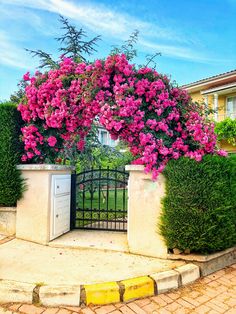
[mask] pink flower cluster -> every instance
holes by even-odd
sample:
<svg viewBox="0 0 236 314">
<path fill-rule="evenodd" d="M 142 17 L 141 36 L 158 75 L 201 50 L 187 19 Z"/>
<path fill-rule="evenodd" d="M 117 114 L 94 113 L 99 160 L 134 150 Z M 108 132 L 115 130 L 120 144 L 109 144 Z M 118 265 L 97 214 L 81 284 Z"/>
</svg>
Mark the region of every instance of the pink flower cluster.
<svg viewBox="0 0 236 314">
<path fill-rule="evenodd" d="M 29 83 L 25 91 L 25 98 L 18 108 L 26 125 L 22 129 L 23 135 L 22 139 L 25 145 L 25 153 L 22 157 L 23 161 L 43 162 L 45 157 L 50 151 L 61 152 L 64 147 L 76 145 L 78 150 L 83 150 L 86 136 L 90 130 L 95 117 L 99 117 L 100 122 L 110 133 L 114 139 L 119 138 L 127 143 L 133 155 L 137 157 L 135 163 L 144 164 L 146 173 L 152 171 L 154 179 L 162 171 L 169 159 L 177 159 L 182 156 L 193 158 L 199 161 L 205 153 L 217 153 L 216 146 L 216 137 L 214 133 L 214 125 L 206 121 L 196 104 L 193 104 L 187 92 L 179 88 L 172 86 L 168 78 L 149 68 L 143 68 L 136 70 L 134 66 L 128 63 L 125 55 L 113 55 L 104 60 L 96 60 L 93 64 L 77 63 L 67 57 L 62 60 L 58 69 L 51 70 L 45 74 L 36 73 L 31 79 L 28 72 L 24 77 Z M 220 150 L 218 154 L 225 155 Z"/>
</svg>

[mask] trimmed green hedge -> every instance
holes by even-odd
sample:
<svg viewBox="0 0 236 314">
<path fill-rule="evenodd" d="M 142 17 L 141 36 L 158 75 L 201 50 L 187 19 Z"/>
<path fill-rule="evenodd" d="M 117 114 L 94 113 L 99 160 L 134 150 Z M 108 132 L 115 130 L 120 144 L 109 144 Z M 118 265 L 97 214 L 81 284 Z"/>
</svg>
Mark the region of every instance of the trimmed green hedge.
<svg viewBox="0 0 236 314">
<path fill-rule="evenodd" d="M 21 143 L 19 139 L 22 122 L 20 114 L 17 110 L 15 105 L 9 102 L 0 103 L 0 206 L 14 206 L 21 197 L 25 187 L 20 171 L 16 170 L 16 166 L 20 161 L 20 155 L 22 148 Z"/>
<path fill-rule="evenodd" d="M 171 160 L 168 164 L 164 172 L 167 182 L 166 195 L 163 201 L 163 212 L 160 225 L 160 231 L 164 238 L 169 249 L 177 248 L 181 250 L 189 249 L 194 252 L 205 253 L 211 253 L 231 247 L 236 244 L 236 156 L 225 157 L 206 155 L 200 163 L 188 158 L 181 158 L 178 160 Z"/>
</svg>

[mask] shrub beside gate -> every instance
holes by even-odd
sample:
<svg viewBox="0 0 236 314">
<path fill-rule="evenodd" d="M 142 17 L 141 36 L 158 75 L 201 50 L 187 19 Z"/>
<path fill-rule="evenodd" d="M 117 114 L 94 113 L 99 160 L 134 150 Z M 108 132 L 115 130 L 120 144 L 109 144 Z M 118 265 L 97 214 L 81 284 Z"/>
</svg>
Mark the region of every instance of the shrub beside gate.
<svg viewBox="0 0 236 314">
<path fill-rule="evenodd" d="M 13 206 L 16 204 L 17 200 L 21 198 L 24 189 L 24 185 L 20 173 L 20 171 L 16 169 L 16 165 L 20 162 L 20 156 L 22 152 L 22 145 L 19 138 L 20 134 L 20 130 L 22 125 L 22 120 L 20 114 L 17 110 L 15 105 L 9 102 L 5 102 L 0 104 L 0 206 Z"/>
<path fill-rule="evenodd" d="M 204 253 L 211 253 L 231 247 L 236 244 L 236 156 L 231 156 L 226 158 L 218 156 L 211 156 L 209 155 L 204 157 L 201 162 L 197 162 L 188 158 L 181 158 L 176 161 L 173 160 L 169 162 L 164 172 L 165 177 L 167 178 L 166 195 L 163 201 L 163 213 L 161 221 L 160 229 L 163 236 L 169 249 L 177 248 L 183 251 L 187 249 L 195 252 Z"/>
</svg>

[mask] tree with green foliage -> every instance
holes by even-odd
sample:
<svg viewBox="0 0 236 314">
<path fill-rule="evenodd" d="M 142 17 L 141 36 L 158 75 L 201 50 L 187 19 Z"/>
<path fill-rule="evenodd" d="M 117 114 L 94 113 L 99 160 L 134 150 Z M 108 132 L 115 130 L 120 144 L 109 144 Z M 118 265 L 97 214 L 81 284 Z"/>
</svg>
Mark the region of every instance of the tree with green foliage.
<svg viewBox="0 0 236 314">
<path fill-rule="evenodd" d="M 99 35 L 93 38 L 88 40 L 86 39 L 87 35 L 85 31 L 81 27 L 78 31 L 75 26 L 70 24 L 68 20 L 64 17 L 60 15 L 60 19 L 59 20 L 62 25 L 61 29 L 65 31 L 63 35 L 55 39 L 61 44 L 58 52 L 62 53 L 62 57 L 68 57 L 72 59 L 77 62 L 88 62 L 86 56 L 90 56 L 97 51 L 95 48 L 97 46 L 97 42 L 101 39 Z M 29 52 L 35 57 L 35 56 L 39 58 L 40 62 L 39 68 L 46 68 L 50 69 L 57 68 L 61 58 L 58 60 L 53 60 L 52 55 L 40 49 L 36 50 L 25 49 Z"/>
<path fill-rule="evenodd" d="M 63 56 L 73 58 L 74 61 L 81 62 L 81 61 L 88 62 L 86 56 L 90 56 L 96 51 L 97 42 L 101 39 L 99 35 L 91 39 L 87 39 L 87 34 L 81 27 L 78 31 L 75 26 L 69 23 L 68 19 L 60 15 L 59 20 L 61 24 L 61 28 L 64 32 L 61 36 L 56 39 L 61 45 L 58 51 Z M 51 54 L 40 49 L 34 50 L 29 49 L 25 49 L 34 57 L 39 58 L 39 69 L 46 69 L 48 70 L 58 68 L 58 65 L 61 60 L 61 58 L 54 60 Z M 18 105 L 20 103 L 24 95 L 24 91 L 26 82 L 23 80 L 21 80 L 18 85 L 19 89 L 15 93 L 10 96 L 10 100 Z"/>
<path fill-rule="evenodd" d="M 220 122 L 217 122 L 215 127 L 215 131 L 218 136 L 218 140 L 225 140 L 230 144 L 234 146 L 236 146 L 236 119 L 227 118 Z"/>
<path fill-rule="evenodd" d="M 119 168 L 124 168 L 126 165 L 131 163 L 134 158 L 128 149 L 122 149 L 120 142 L 116 147 L 112 147 L 105 145 L 93 145 L 93 143 L 87 146 L 87 148 L 82 152 L 77 165 L 77 171 L 82 171 L 86 169 L 94 168 L 98 168 L 100 165 L 103 169 L 109 167 L 110 169 Z M 90 152 L 88 153 L 87 149 L 90 149 Z"/>
</svg>

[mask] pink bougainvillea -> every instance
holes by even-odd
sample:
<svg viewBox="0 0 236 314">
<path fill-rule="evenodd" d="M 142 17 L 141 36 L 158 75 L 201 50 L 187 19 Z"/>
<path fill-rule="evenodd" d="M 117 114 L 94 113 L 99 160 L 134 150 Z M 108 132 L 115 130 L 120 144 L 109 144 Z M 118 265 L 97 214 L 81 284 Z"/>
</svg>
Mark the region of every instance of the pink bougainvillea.
<svg viewBox="0 0 236 314">
<path fill-rule="evenodd" d="M 212 153 L 224 154 L 224 152 L 216 150 L 216 137 L 214 133 L 214 124 L 207 121 L 201 113 L 201 108 L 192 102 L 187 92 L 172 85 L 167 77 L 149 68 L 142 68 L 138 70 L 128 62 L 125 55 L 113 55 L 104 60 L 98 60 L 91 64 L 77 63 L 67 57 L 62 60 L 58 69 L 51 70 L 44 74 L 37 73 L 31 78 L 28 72 L 24 77 L 29 83 L 25 90 L 25 98 L 18 108 L 26 125 L 22 129 L 22 137 L 25 147 L 25 153 L 22 157 L 23 162 L 44 162 L 49 154 L 55 161 L 65 147 L 76 147 L 79 151 L 83 150 L 86 136 L 90 130 L 95 117 L 99 118 L 100 123 L 109 131 L 113 139 L 119 138 L 127 143 L 133 155 L 137 157 L 134 163 L 145 165 L 145 172 L 152 171 L 154 179 L 163 170 L 169 159 L 177 159 L 183 155 L 201 161 L 203 154 Z"/>
<path fill-rule="evenodd" d="M 56 145 L 57 141 L 56 137 L 55 136 L 51 136 L 46 140 L 48 141 L 48 145 L 51 147 L 54 147 Z"/>
</svg>

